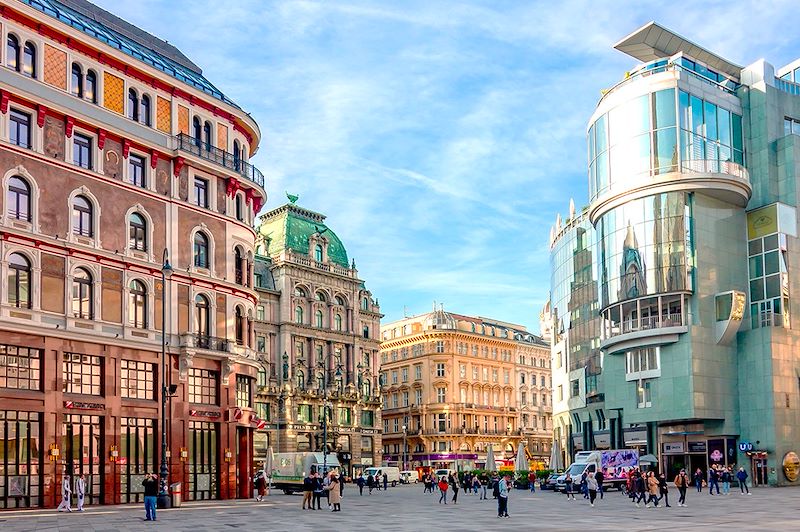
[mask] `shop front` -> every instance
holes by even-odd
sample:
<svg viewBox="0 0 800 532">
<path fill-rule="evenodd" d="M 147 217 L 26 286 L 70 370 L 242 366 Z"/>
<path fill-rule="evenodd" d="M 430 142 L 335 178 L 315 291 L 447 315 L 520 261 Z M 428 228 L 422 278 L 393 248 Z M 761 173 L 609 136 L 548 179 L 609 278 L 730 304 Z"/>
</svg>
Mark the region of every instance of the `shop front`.
<svg viewBox="0 0 800 532">
<path fill-rule="evenodd" d="M 699 469 L 705 474 L 711 466 L 724 467 L 735 467 L 737 456 L 737 438 L 733 436 L 708 436 L 701 430 L 702 426 L 689 426 L 684 430 L 677 430 L 673 427 L 669 430 L 663 430 L 660 435 L 661 439 L 661 464 L 668 477 L 672 478 L 684 469 L 690 474 Z"/>
<path fill-rule="evenodd" d="M 43 469 L 44 451 L 42 447 L 42 414 L 35 412 L 0 410 L 0 462 L 0 509 L 13 508 L 27 508 L 43 505 Z"/>
</svg>

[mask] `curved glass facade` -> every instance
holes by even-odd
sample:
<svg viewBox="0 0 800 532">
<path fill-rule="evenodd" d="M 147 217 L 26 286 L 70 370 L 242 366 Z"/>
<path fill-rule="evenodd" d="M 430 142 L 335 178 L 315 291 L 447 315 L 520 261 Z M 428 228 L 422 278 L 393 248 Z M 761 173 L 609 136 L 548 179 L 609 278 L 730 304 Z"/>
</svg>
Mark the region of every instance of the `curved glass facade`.
<svg viewBox="0 0 800 532">
<path fill-rule="evenodd" d="M 741 116 L 686 92 L 674 89 L 664 89 L 631 99 L 615 107 L 595 120 L 588 132 L 590 201 L 612 190 L 624 190 L 635 187 L 642 178 L 678 171 L 715 172 L 740 172 L 730 170 L 731 164 L 743 165 Z"/>
<path fill-rule="evenodd" d="M 588 216 L 585 216 L 554 242 L 550 257 L 551 263 L 551 295 L 553 323 L 553 334 L 557 341 L 564 339 L 569 353 L 564 353 L 569 372 L 582 367 L 587 367 L 587 377 L 599 374 L 601 370 L 599 345 L 600 325 L 596 261 L 592 259 L 596 249 L 595 230 L 589 221 Z M 592 380 L 587 380 L 587 394 L 592 391 L 588 384 Z"/>
<path fill-rule="evenodd" d="M 693 249 L 691 233 L 691 194 L 682 192 L 670 192 L 630 201 L 602 215 L 596 224 L 599 244 L 601 307 L 606 307 L 620 301 L 639 298 L 649 295 L 691 290 L 691 275 Z"/>
</svg>

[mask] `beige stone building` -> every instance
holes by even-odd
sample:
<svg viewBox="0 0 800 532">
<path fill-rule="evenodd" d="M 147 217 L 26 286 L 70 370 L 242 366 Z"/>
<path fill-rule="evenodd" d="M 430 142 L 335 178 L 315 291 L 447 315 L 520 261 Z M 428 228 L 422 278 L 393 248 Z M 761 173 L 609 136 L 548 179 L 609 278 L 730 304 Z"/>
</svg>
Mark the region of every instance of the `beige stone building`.
<svg viewBox="0 0 800 532">
<path fill-rule="evenodd" d="M 261 421 L 255 435 L 254 452 L 257 460 L 265 458 L 270 445 L 276 452 L 320 451 L 325 447 L 336 456 L 349 476 L 363 467 L 381 463 L 380 398 L 377 383 L 377 366 L 379 345 L 380 307 L 359 277 L 354 261 L 349 260 L 343 243 L 325 223 L 325 215 L 295 205 L 296 197 L 290 196 L 290 202 L 264 214 L 258 229 L 255 272 L 256 288 L 259 293 L 255 327 L 256 347 L 261 367 L 258 378 L 255 407 Z M 328 409 L 326 432 L 322 423 L 326 401 Z"/>
<path fill-rule="evenodd" d="M 552 423 L 550 412 L 551 383 L 548 345 L 524 327 L 485 318 L 453 314 L 440 309 L 384 325 L 381 329 L 380 367 L 383 398 L 383 462 L 407 468 L 425 467 L 461 469 L 484 466 L 489 446 L 493 446 L 496 459 L 514 459 L 520 441 L 529 450 L 529 460 L 546 463 L 550 448 Z"/>
</svg>

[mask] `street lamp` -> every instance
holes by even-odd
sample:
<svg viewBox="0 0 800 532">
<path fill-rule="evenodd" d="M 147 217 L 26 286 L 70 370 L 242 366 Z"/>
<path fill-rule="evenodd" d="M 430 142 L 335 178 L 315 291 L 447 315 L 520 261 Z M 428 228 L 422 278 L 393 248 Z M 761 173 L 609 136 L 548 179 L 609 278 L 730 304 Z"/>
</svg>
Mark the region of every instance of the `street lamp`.
<svg viewBox="0 0 800 532">
<path fill-rule="evenodd" d="M 402 428 L 403 432 L 403 443 L 402 464 L 403 464 L 402 469 L 404 472 L 407 468 L 406 466 L 407 434 L 407 426 L 403 424 Z"/>
<path fill-rule="evenodd" d="M 318 371 L 321 377 L 321 383 L 323 390 L 323 404 L 322 415 L 323 437 L 323 474 L 327 474 L 327 397 L 327 372 L 324 360 L 320 359 L 317 363 Z"/>
<path fill-rule="evenodd" d="M 162 382 L 161 393 L 161 449 L 160 480 L 160 489 L 156 505 L 160 508 L 170 508 L 170 501 L 167 489 L 167 479 L 169 472 L 167 461 L 167 439 L 166 408 L 168 393 L 166 374 L 167 370 L 166 357 L 166 339 L 167 333 L 166 310 L 168 306 L 166 280 L 171 277 L 173 269 L 169 261 L 169 253 L 167 248 L 164 248 L 162 256 L 162 266 L 161 270 L 162 280 L 162 334 L 161 357 L 162 366 L 161 377 Z"/>
</svg>

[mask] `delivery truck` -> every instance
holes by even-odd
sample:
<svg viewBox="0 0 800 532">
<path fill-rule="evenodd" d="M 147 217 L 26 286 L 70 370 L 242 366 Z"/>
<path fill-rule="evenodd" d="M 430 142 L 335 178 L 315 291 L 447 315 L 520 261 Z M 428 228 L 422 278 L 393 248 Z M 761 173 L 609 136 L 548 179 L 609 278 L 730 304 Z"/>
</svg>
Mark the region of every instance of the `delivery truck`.
<svg viewBox="0 0 800 532">
<path fill-rule="evenodd" d="M 303 479 L 313 468 L 321 474 L 340 469 L 340 464 L 335 454 L 328 454 L 326 458 L 322 452 L 291 452 L 289 453 L 275 453 L 274 458 L 274 468 L 272 472 L 271 486 L 282 490 L 286 494 L 290 494 L 303 491 Z"/>
<path fill-rule="evenodd" d="M 598 470 L 602 471 L 604 478 L 603 487 L 606 491 L 611 488 L 620 489 L 626 483 L 629 471 L 639 466 L 639 455 L 637 450 L 629 449 L 594 451 L 586 455 L 581 456 L 582 460 L 574 462 L 556 481 L 556 489 L 563 492 L 565 488 L 566 473 L 569 473 L 573 480 L 575 490 L 579 489 L 580 481 L 583 473 L 595 475 Z"/>
</svg>

